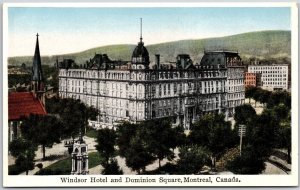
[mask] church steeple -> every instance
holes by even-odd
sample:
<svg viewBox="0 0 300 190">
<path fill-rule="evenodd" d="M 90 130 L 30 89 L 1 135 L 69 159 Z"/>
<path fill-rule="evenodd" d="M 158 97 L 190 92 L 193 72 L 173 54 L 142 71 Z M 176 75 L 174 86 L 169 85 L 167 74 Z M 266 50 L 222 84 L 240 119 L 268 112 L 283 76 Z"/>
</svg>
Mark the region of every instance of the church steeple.
<svg viewBox="0 0 300 190">
<path fill-rule="evenodd" d="M 37 34 L 35 51 L 33 59 L 32 74 L 32 90 L 35 91 L 43 91 L 43 76 L 41 64 L 41 60 L 39 46 L 39 42 L 38 38 L 39 34 Z"/>
</svg>

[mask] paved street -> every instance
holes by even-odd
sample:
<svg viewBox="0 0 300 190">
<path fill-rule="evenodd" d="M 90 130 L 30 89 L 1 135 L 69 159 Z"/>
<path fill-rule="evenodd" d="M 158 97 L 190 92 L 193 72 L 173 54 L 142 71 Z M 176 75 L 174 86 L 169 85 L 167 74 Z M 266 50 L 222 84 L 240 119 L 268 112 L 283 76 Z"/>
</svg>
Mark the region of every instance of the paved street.
<svg viewBox="0 0 300 190">
<path fill-rule="evenodd" d="M 268 162 L 265 162 L 266 166 L 266 168 L 262 173 L 262 174 L 275 175 L 279 175 L 277 174 L 282 175 L 287 175 L 287 173 L 281 169 L 274 165 Z"/>
</svg>

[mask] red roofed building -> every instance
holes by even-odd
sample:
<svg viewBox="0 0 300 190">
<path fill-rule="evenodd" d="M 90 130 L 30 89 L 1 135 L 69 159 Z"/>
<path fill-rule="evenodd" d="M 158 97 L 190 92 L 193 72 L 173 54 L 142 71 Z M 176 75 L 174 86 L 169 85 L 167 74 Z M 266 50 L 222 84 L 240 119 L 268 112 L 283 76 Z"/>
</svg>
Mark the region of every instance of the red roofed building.
<svg viewBox="0 0 300 190">
<path fill-rule="evenodd" d="M 40 55 L 38 37 L 37 33 L 37 37 L 34 57 L 33 58 L 33 62 L 31 78 L 31 92 L 9 92 L 8 97 L 8 110 L 9 138 L 9 142 L 21 135 L 20 130 L 20 126 L 23 120 L 31 114 L 45 115 L 47 114 L 44 106 L 45 94 L 42 69 L 41 64 L 41 59 Z"/>
<path fill-rule="evenodd" d="M 27 118 L 30 114 L 34 114 L 45 115 L 47 114 L 44 106 L 42 102 L 36 96 L 33 92 L 10 92 L 9 95 L 8 99 L 9 125 L 9 141 L 11 141 L 16 138 L 20 135 L 20 128 L 19 128 L 21 124 L 23 119 Z"/>
</svg>

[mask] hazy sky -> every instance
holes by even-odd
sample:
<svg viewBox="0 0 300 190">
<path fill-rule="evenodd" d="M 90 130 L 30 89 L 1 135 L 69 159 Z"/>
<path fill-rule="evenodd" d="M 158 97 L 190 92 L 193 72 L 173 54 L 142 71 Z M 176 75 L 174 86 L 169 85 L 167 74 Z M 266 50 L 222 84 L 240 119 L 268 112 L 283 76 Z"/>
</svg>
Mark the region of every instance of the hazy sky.
<svg viewBox="0 0 300 190">
<path fill-rule="evenodd" d="M 269 30 L 291 30 L 290 16 L 291 12 L 290 8 L 237 8 L 230 8 L 226 7 L 216 8 L 144 8 L 37 8 L 16 8 L 8 8 L 9 56 L 33 55 L 36 38 L 36 33 L 39 33 L 40 47 L 41 55 L 51 55 L 75 52 L 85 50 L 89 48 L 112 44 L 137 44 L 140 34 L 140 18 L 143 17 L 143 38 L 146 45 L 169 41 L 188 39 L 198 39 L 210 37 L 216 37 L 252 31 Z"/>
</svg>

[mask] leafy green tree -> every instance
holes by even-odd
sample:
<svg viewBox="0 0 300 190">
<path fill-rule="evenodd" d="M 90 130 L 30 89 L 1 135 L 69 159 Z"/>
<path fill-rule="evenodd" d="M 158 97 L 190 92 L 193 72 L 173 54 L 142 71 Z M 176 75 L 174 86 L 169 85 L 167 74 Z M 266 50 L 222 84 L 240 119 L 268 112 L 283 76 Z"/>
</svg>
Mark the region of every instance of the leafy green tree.
<svg viewBox="0 0 300 190">
<path fill-rule="evenodd" d="M 289 113 L 290 115 L 290 110 L 287 106 L 283 104 L 280 104 L 275 106 L 271 109 L 270 109 L 273 113 L 275 115 L 273 115 L 276 120 L 281 121 L 290 121 L 290 117 L 288 120 Z"/>
<path fill-rule="evenodd" d="M 181 146 L 189 144 L 188 139 L 185 133 L 184 134 L 184 130 L 183 126 L 178 125 L 178 126 L 172 128 L 171 132 L 168 138 L 169 140 L 170 146 L 172 150 L 173 148 L 173 152 L 176 147 L 180 147 Z"/>
<path fill-rule="evenodd" d="M 125 155 L 127 151 L 130 147 L 130 143 L 131 139 L 135 136 L 138 126 L 137 124 L 133 124 L 128 122 L 124 122 L 124 123 L 118 126 L 117 126 L 116 130 L 117 138 L 116 142 L 119 149 L 118 152 L 121 157 L 125 157 Z"/>
<path fill-rule="evenodd" d="M 249 99 L 249 103 L 250 103 L 250 99 L 255 97 L 254 96 L 254 95 L 257 89 L 257 87 L 253 87 L 251 86 L 246 88 L 245 89 L 245 97 Z"/>
<path fill-rule="evenodd" d="M 184 146 L 179 148 L 179 158 L 180 158 L 177 162 L 178 173 L 181 174 L 197 174 L 202 168 L 205 164 L 209 163 L 209 154 L 210 154 L 205 148 L 201 147 L 194 145 L 196 146 Z"/>
<path fill-rule="evenodd" d="M 116 134 L 114 130 L 106 128 L 98 130 L 98 132 L 96 141 L 97 143 L 96 148 L 98 151 L 101 157 L 104 158 L 104 162 L 103 164 L 109 165 L 109 159 L 113 157 L 115 153 Z"/>
<path fill-rule="evenodd" d="M 9 150 L 12 156 L 14 156 L 16 159 L 15 163 L 18 168 L 22 171 L 26 171 L 26 175 L 28 175 L 28 171 L 34 168 L 34 164 L 35 152 L 37 149 L 36 145 L 35 145 L 30 141 L 23 139 L 19 138 L 17 139 L 12 141 L 9 145 Z"/>
<path fill-rule="evenodd" d="M 30 74 L 18 75 L 20 74 L 9 74 L 8 77 L 8 87 L 10 87 L 10 88 L 17 85 L 18 84 L 22 84 L 20 85 L 24 84 L 26 85 L 30 84 L 31 78 Z"/>
<path fill-rule="evenodd" d="M 288 163 L 291 163 L 291 129 L 290 125 L 286 125 L 285 127 L 284 125 L 280 127 L 278 133 L 279 138 L 278 139 L 278 147 L 281 148 L 285 148 L 287 151 L 287 159 L 286 159 Z"/>
<path fill-rule="evenodd" d="M 218 159 L 221 154 L 228 148 L 235 146 L 237 143 L 235 138 L 236 134 L 233 130 L 231 130 L 231 123 L 224 120 L 224 115 L 214 114 L 208 114 L 204 116 L 197 122 L 192 126 L 190 135 L 189 136 L 190 142 L 197 145 L 206 147 L 211 153 L 212 162 L 212 166 L 215 167 L 216 159 Z"/>
<path fill-rule="evenodd" d="M 174 154 L 171 150 L 171 148 L 175 148 L 177 144 L 173 144 L 176 142 L 176 137 L 172 136 L 175 135 L 175 130 L 173 130 L 170 121 L 165 119 L 155 119 L 157 120 L 146 121 L 140 124 L 140 126 L 137 130 L 143 130 L 142 132 L 144 139 L 151 154 L 155 156 L 158 160 L 159 166 L 160 169 L 161 167 L 161 160 L 165 158 L 169 158 L 170 159 L 174 158 Z"/>
<path fill-rule="evenodd" d="M 277 92 L 272 92 L 268 100 L 267 105 L 268 108 L 271 108 L 280 104 L 284 104 L 286 106 L 290 109 L 291 109 L 291 97 L 290 93 L 289 93 L 285 91 L 275 91 Z"/>
<path fill-rule="evenodd" d="M 137 133 L 130 141 L 129 146 L 125 153 L 126 165 L 132 169 L 133 170 L 138 172 L 139 175 L 141 173 L 141 169 L 144 173 L 147 165 L 151 164 L 155 159 L 155 157 L 150 154 L 148 150 L 148 148 L 143 138 L 143 137 L 138 134 Z"/>
<path fill-rule="evenodd" d="M 242 104 L 244 105 L 237 106 L 235 109 L 235 111 L 234 118 L 237 124 L 246 124 L 248 123 L 256 117 L 256 112 L 253 107 L 249 104 Z"/>
<path fill-rule="evenodd" d="M 244 147 L 242 154 L 242 155 L 237 157 L 233 160 L 228 162 L 226 166 L 226 168 L 236 174 L 258 174 L 262 172 L 265 168 L 265 160 L 257 152 L 254 148 L 255 147 L 248 146 L 246 147 Z"/>
<path fill-rule="evenodd" d="M 127 123 L 129 122 L 124 122 L 124 123 L 118 126 L 117 127 L 116 131 L 117 135 L 117 144 L 119 148 L 119 154 L 120 156 L 125 158 L 126 162 L 126 165 L 132 169 L 133 170 L 139 172 L 137 173 L 141 173 L 141 170 L 145 171 L 145 167 L 150 164 L 155 160 L 155 158 L 149 151 L 149 142 L 147 142 L 147 138 L 149 135 L 149 131 L 146 130 L 145 126 L 137 124 Z"/>
<path fill-rule="evenodd" d="M 43 155 L 43 159 L 45 159 L 45 148 L 47 147 L 51 147 L 54 143 L 58 143 L 60 142 L 61 130 L 61 124 L 57 118 L 53 116 L 48 115 L 44 116 L 36 115 L 31 115 L 22 123 L 21 130 L 23 135 L 25 139 L 30 140 L 34 143 L 37 144 L 42 145 Z"/>
<path fill-rule="evenodd" d="M 118 164 L 116 159 L 110 159 L 108 163 L 103 165 L 104 169 L 102 172 L 103 175 L 122 175 L 123 173 L 123 172 L 120 168 Z"/>
<path fill-rule="evenodd" d="M 257 88 L 254 93 L 253 96 L 253 97 L 255 101 L 255 108 L 257 105 L 257 101 L 260 101 L 261 99 L 261 98 L 263 91 L 261 88 Z"/>
<path fill-rule="evenodd" d="M 262 89 L 258 92 L 260 92 L 258 99 L 259 102 L 264 104 L 268 103 L 270 97 L 272 93 L 273 92 L 271 92 L 267 90 L 262 90 Z"/>
<path fill-rule="evenodd" d="M 98 110 L 92 107 L 87 106 L 79 100 L 75 100 L 70 98 L 61 99 L 57 98 L 50 98 L 52 99 L 47 99 L 46 104 L 46 108 L 48 112 L 49 113 L 53 114 L 57 114 L 61 120 L 63 124 L 63 138 L 71 137 L 74 139 L 78 134 L 80 130 L 83 132 L 88 124 L 89 123 L 87 123 L 89 119 L 95 120 L 97 115 L 100 114 Z"/>
<path fill-rule="evenodd" d="M 246 130 L 246 134 L 243 141 L 245 146 L 248 146 L 252 149 L 256 151 L 255 154 L 259 157 L 266 160 L 270 155 L 272 150 L 275 146 L 277 141 L 276 134 L 278 134 L 279 125 L 279 121 L 278 120 L 274 118 L 272 111 L 268 110 L 264 110 L 262 114 L 257 116 L 255 120 L 251 121 L 247 126 Z"/>
</svg>

